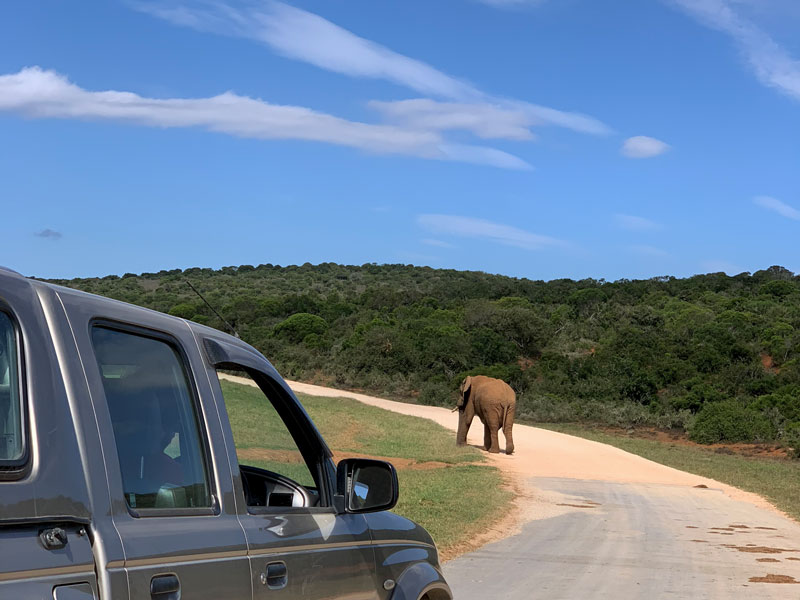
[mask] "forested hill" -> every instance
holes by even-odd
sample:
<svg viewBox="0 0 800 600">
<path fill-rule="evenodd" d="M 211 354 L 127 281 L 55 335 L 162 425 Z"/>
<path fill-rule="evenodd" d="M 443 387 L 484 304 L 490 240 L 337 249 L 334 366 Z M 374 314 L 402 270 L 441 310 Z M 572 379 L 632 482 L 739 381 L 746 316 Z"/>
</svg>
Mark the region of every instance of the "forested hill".
<svg viewBox="0 0 800 600">
<path fill-rule="evenodd" d="M 800 278 L 781 266 L 730 277 L 720 273 L 681 279 L 667 277 L 630 281 L 575 280 L 534 281 L 489 274 L 397 265 L 344 266 L 329 264 L 281 267 L 270 265 L 227 267 L 217 270 L 197 268 L 55 282 L 130 302 L 224 329 L 222 324 L 185 283 L 189 280 L 247 341 L 260 349 L 286 377 L 401 396 L 416 396 L 422 403 L 451 404 L 459 380 L 466 374 L 484 373 L 505 378 L 518 391 L 520 416 L 537 421 L 589 421 L 624 426 L 637 424 L 686 428 L 698 441 L 793 439 L 800 429 Z"/>
</svg>

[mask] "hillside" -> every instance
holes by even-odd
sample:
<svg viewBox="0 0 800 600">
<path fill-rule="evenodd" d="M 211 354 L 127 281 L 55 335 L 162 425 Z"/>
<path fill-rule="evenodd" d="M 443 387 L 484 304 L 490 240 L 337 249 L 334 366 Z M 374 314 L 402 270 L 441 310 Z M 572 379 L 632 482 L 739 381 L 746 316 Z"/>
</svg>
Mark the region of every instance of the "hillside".
<svg viewBox="0 0 800 600">
<path fill-rule="evenodd" d="M 519 395 L 518 415 L 531 421 L 561 422 L 580 421 L 627 427 L 638 425 L 685 429 L 699 442 L 779 440 L 800 447 L 800 278 L 781 266 L 730 277 L 720 273 L 684 278 L 662 277 L 645 280 L 556 280 L 545 282 L 479 273 L 396 265 L 347 266 L 328 264 L 281 267 L 270 265 L 178 270 L 54 282 L 126 301 L 224 329 L 223 325 L 186 284 L 189 280 L 246 340 L 261 350 L 285 376 L 341 387 L 361 388 L 398 397 L 416 397 L 420 403 L 452 404 L 458 381 L 466 374 L 484 373 L 508 379 Z"/>
</svg>

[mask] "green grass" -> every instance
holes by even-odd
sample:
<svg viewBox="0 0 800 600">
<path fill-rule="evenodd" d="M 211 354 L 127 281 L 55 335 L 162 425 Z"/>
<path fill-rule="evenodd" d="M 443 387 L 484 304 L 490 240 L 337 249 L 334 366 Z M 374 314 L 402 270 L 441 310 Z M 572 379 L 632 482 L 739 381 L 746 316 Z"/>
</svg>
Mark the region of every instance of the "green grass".
<svg viewBox="0 0 800 600">
<path fill-rule="evenodd" d="M 593 430 L 584 426 L 569 424 L 539 424 L 540 427 L 608 444 L 668 466 L 713 479 L 762 496 L 796 520 L 800 520 L 800 461 L 748 457 L 736 455 L 721 454 L 709 449 L 637 438 L 624 435 Z"/>
<path fill-rule="evenodd" d="M 432 461 L 446 464 L 437 468 L 399 468 L 398 473 L 400 485 L 400 500 L 394 511 L 419 523 L 429 531 L 443 552 L 481 531 L 483 520 L 512 499 L 512 493 L 504 488 L 501 473 L 495 468 L 480 464 L 486 459 L 477 448 L 456 446 L 454 434 L 427 419 L 397 414 L 345 398 L 325 398 L 299 395 L 300 400 L 333 451 L 341 458 L 351 453 L 399 459 L 401 463 L 420 463 Z M 226 381 L 221 381 L 227 409 L 241 463 L 276 471 L 306 485 L 313 485 L 311 476 L 301 459 L 294 443 L 277 414 L 258 389 Z"/>
<path fill-rule="evenodd" d="M 380 408 L 369 406 L 348 398 L 330 398 L 314 397 L 300 394 L 299 398 L 327 442 L 337 452 L 354 452 L 380 456 L 408 458 L 419 462 L 430 461 L 458 464 L 482 462 L 485 458 L 480 451 L 472 447 L 456 446 L 454 434 L 428 419 L 398 414 Z"/>
<path fill-rule="evenodd" d="M 325 398 L 299 394 L 299 399 L 330 447 L 337 452 L 352 452 L 380 456 L 408 458 L 417 461 L 433 460 L 450 464 L 481 462 L 485 459 L 476 448 L 455 446 L 455 435 L 427 419 L 402 415 L 360 403 L 350 398 Z M 295 450 L 296 446 L 274 410 L 265 400 L 259 389 L 226 381 L 221 382 L 237 448 L 265 448 L 281 450 Z"/>
<path fill-rule="evenodd" d="M 400 483 L 400 498 L 395 512 L 415 521 L 427 529 L 435 539 L 439 548 L 444 551 L 484 529 L 483 522 L 490 518 L 496 520 L 496 513 L 505 511 L 504 507 L 512 500 L 513 493 L 502 486 L 502 479 L 498 470 L 492 467 L 471 465 L 425 470 L 402 470 L 398 472 Z"/>
</svg>

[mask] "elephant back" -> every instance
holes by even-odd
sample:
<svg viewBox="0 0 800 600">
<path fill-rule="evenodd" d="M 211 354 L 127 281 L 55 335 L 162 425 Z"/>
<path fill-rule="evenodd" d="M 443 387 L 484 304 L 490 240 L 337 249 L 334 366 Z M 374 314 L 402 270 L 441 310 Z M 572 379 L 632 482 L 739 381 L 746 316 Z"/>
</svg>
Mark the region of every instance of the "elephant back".
<svg viewBox="0 0 800 600">
<path fill-rule="evenodd" d="M 481 375 L 472 376 L 472 384 L 473 392 L 482 396 L 487 395 L 500 400 L 503 405 L 516 405 L 516 395 L 512 387 L 504 381 L 499 379 Z"/>
</svg>

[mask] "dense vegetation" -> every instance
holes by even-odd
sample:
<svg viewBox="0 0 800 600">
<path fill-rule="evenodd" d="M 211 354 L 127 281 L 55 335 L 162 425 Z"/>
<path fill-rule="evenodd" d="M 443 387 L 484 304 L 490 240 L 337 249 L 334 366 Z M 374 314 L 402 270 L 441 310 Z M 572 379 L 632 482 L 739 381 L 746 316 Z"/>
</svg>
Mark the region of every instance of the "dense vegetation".
<svg viewBox="0 0 800 600">
<path fill-rule="evenodd" d="M 331 263 L 284 267 L 268 265 L 178 270 L 57 282 L 130 302 L 224 329 L 223 325 L 186 284 L 189 280 L 246 340 L 260 349 L 288 377 L 343 387 L 357 387 L 400 397 L 416 396 L 420 402 L 446 405 L 453 402 L 457 382 L 466 374 L 482 373 L 505 378 L 518 392 L 518 415 L 528 420 L 554 422 L 584 421 L 620 426 L 648 425 L 663 428 L 684 428 L 697 442 L 778 440 L 800 448 L 800 278 L 780 266 L 730 277 L 720 273 L 683 278 L 665 277 L 633 281 L 573 280 L 534 281 L 487 274 L 396 265 L 343 266 Z"/>
</svg>

